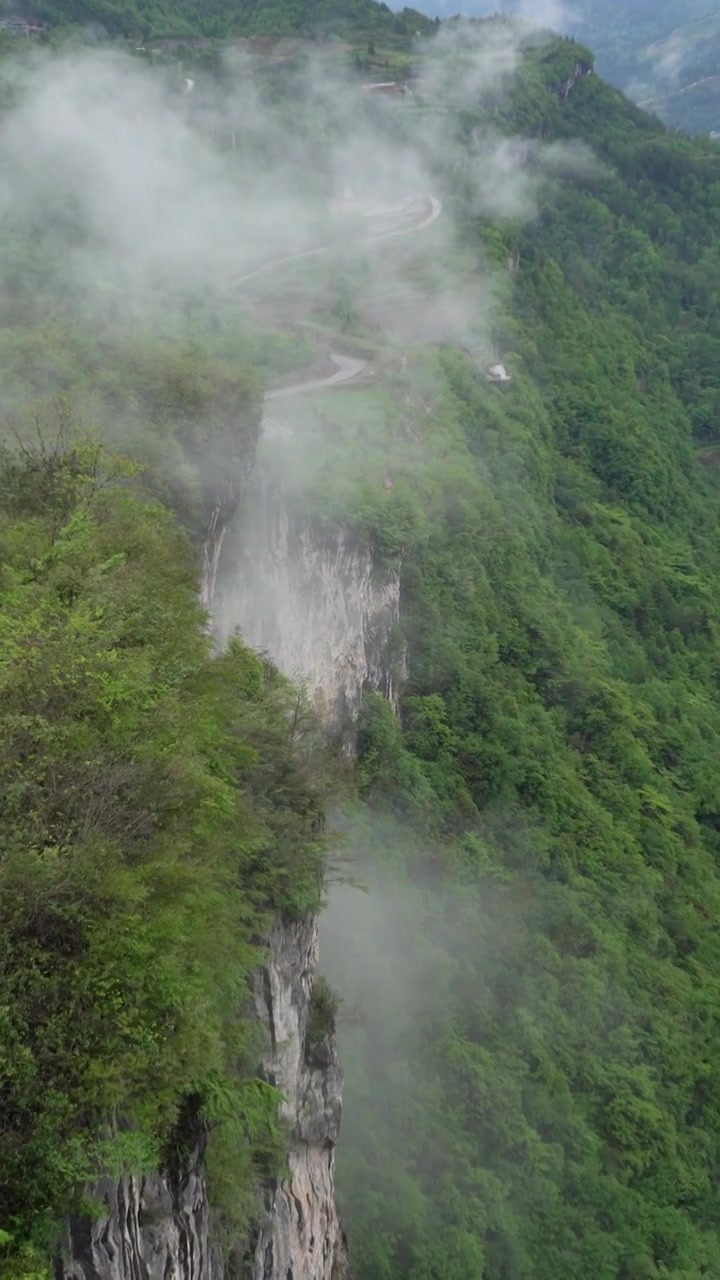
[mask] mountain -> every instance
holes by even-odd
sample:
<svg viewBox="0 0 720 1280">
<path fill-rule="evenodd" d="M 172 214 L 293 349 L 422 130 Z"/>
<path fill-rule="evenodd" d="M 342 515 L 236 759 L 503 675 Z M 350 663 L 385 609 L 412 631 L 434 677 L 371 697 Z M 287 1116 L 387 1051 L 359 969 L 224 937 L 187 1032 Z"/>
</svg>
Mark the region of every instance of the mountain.
<svg viewBox="0 0 720 1280">
<path fill-rule="evenodd" d="M 720 270 L 715 227 L 720 159 L 712 144 L 671 137 L 595 75 L 572 79 L 559 58 L 527 69 L 506 118 L 558 145 L 579 137 L 592 147 L 603 168 L 563 180 L 541 200 L 539 218 L 517 234 L 466 224 L 469 244 L 490 243 L 512 278 L 499 347 L 514 378 L 506 392 L 488 391 L 464 361 L 447 352 L 424 440 L 452 437 L 462 465 L 436 465 L 422 500 L 426 524 L 404 567 L 402 619 L 410 650 L 400 725 L 371 697 L 362 724 L 361 779 L 376 818 L 353 833 L 371 889 L 364 906 L 341 895 L 329 919 L 330 974 L 346 994 L 357 1025 L 340 1033 L 348 1073 L 346 1124 L 340 1148 L 340 1184 L 359 1277 L 506 1277 L 521 1280 L 712 1275 L 720 1263 L 715 1229 L 716 1195 L 703 1132 L 717 1106 L 712 1027 L 702 1006 L 714 1003 L 716 944 L 708 932 L 718 880 L 714 645 L 718 620 L 707 612 L 718 572 L 716 459 L 718 315 L 713 296 Z"/>
<path fill-rule="evenodd" d="M 597 5 L 589 3 L 579 9 L 578 35 L 595 48 L 601 73 L 646 107 L 674 126 L 693 132 L 711 132 L 720 128 L 720 83 L 717 78 L 720 61 L 720 8 L 703 0 L 692 0 L 688 5 L 666 4 Z"/>
<path fill-rule="evenodd" d="M 116 0 L 55 0 L 51 3 L 41 1 L 26 10 L 21 6 L 7 4 L 7 14 L 20 12 L 48 24 L 51 29 L 67 26 L 99 26 L 112 36 L 152 38 L 222 38 L 239 35 L 258 35 L 271 36 L 345 33 L 358 30 L 382 30 L 404 34 L 428 26 L 423 16 L 409 8 L 395 15 L 385 4 L 378 4 L 373 0 L 287 0 L 266 3 L 262 0 L 241 0 L 237 3 L 213 0 L 200 6 L 190 0 L 134 0 L 121 4 Z"/>
<path fill-rule="evenodd" d="M 448 17 L 457 12 L 482 18 L 498 10 L 538 20 L 559 31 L 577 36 L 594 50 L 600 74 L 671 125 L 691 133 L 720 131 L 720 8 L 710 0 L 691 0 L 686 4 L 670 3 L 658 4 L 645 0 L 632 0 L 626 5 L 613 0 L 579 0 L 571 5 L 504 0 L 499 6 L 488 0 L 468 0 L 463 4 L 454 4 L 449 0 L 424 0 L 418 7 L 429 16 Z"/>
<path fill-rule="evenodd" d="M 647 109 L 655 112 L 670 123 L 691 133 L 703 132 L 720 133 L 720 10 L 709 10 L 690 21 L 683 21 L 668 35 L 648 47 L 646 54 L 646 70 L 639 68 L 640 87 L 631 86 L 631 90 Z"/>
<path fill-rule="evenodd" d="M 471 0 L 459 5 L 447 0 L 422 0 L 417 7 L 391 8 L 374 0 L 317 0 L 300 4 L 278 0 L 273 4 L 252 0 L 233 4 L 222 0 L 199 7 L 187 0 L 153 3 L 143 0 L 120 4 L 113 0 L 65 0 L 19 8 L 8 0 L 5 11 L 47 24 L 51 31 L 65 27 L 99 27 L 114 37 L 139 38 L 148 41 L 249 36 L 371 36 L 381 33 L 408 38 L 427 31 L 431 20 L 461 13 L 484 18 L 499 10 L 540 21 L 552 29 L 577 36 L 595 50 L 599 73 L 670 124 L 693 133 L 720 131 L 720 9 L 702 0 L 690 0 L 689 5 L 656 5 L 637 0 L 630 5 L 583 0 L 567 9 L 560 3 L 535 4 L 522 0 L 507 0 L 499 6 L 491 0 Z"/>
<path fill-rule="evenodd" d="M 251 49 L 180 75 L 105 45 L 3 51 L 0 336 L 3 438 L 0 453 L 0 1097 L 0 1272 L 5 1280 L 124 1280 L 173 1274 L 180 1280 L 344 1280 L 349 1272 L 335 1189 L 358 1280 L 685 1280 L 718 1276 L 720 769 L 718 462 L 720 458 L 720 152 L 710 140 L 672 134 L 600 77 L 587 47 L 498 20 L 443 28 L 412 51 L 413 81 L 373 78 L 398 45 L 309 41 L 262 78 Z"/>
</svg>

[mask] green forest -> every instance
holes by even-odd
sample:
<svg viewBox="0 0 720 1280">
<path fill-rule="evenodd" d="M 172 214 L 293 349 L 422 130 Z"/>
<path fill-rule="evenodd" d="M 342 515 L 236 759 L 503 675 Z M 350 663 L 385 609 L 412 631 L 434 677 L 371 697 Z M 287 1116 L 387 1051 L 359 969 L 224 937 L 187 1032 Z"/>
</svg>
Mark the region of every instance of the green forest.
<svg viewBox="0 0 720 1280">
<path fill-rule="evenodd" d="M 720 9 L 710 0 L 578 0 L 571 5 L 557 5 L 554 17 L 549 7 L 543 20 L 557 24 L 558 29 L 577 38 L 594 50 L 599 73 L 673 128 L 698 133 L 720 132 Z M 436 0 L 420 0 L 420 11 L 432 18 L 438 13 L 445 18 L 456 12 L 480 18 L 500 12 L 533 17 L 543 12 L 515 0 L 458 0 L 454 4 Z"/>
<path fill-rule="evenodd" d="M 720 15 L 716 7 L 701 0 L 680 4 L 671 0 L 661 5 L 641 0 L 622 5 L 613 0 L 585 0 L 569 26 L 596 51 L 600 72 L 674 127 L 694 133 L 717 131 L 720 126 L 718 59 L 720 52 Z"/>
<path fill-rule="evenodd" d="M 51 222 L 3 208 L 0 320 L 5 425 L 0 460 L 0 806 L 0 1273 L 9 1280 L 47 1277 L 67 1210 L 97 1211 L 85 1194 L 98 1170 L 143 1170 L 180 1160 L 190 1120 L 207 1124 L 210 1191 L 225 1234 L 237 1240 L 251 1221 L 259 1179 L 282 1171 L 287 1140 L 277 1119 L 278 1094 L 255 1076 L 261 1043 L 246 998 L 272 913 L 294 918 L 320 908 L 326 859 L 340 847 L 369 888 L 340 890 L 357 925 L 327 952 L 326 974 L 337 989 L 347 1111 L 338 1151 L 341 1206 L 358 1280 L 707 1280 L 720 1274 L 718 1143 L 720 1136 L 720 756 L 718 475 L 720 451 L 720 152 L 708 141 L 675 136 L 592 73 L 592 54 L 571 41 L 551 40 L 528 47 L 508 89 L 439 104 L 447 146 L 429 151 L 433 103 L 367 111 L 387 144 L 428 148 L 427 163 L 455 230 L 423 250 L 450 292 L 493 278 L 492 343 L 513 377 L 499 389 L 457 339 L 395 344 L 361 310 L 362 260 L 316 273 L 327 287 L 313 331 L 283 331 L 282 313 L 219 311 L 173 294 L 177 315 L 122 321 L 122 295 L 103 280 L 99 301 L 68 288 L 64 262 L 85 235 L 72 185 L 45 194 Z M 258 439 L 263 388 L 317 357 L 320 331 L 372 356 L 383 378 L 329 405 L 310 399 L 304 439 L 286 447 L 296 502 L 315 531 L 339 526 L 372 543 L 378 572 L 401 571 L 401 620 L 392 644 L 408 653 L 398 713 L 376 691 L 365 694 L 351 776 L 339 768 L 301 692 L 237 639 L 218 653 L 198 601 L 201 541 L 229 470 L 248 469 Z M 534 140 L 528 164 L 544 167 L 536 217 L 492 217 L 480 210 L 467 158 L 486 133 Z M 282 127 L 328 140 L 327 115 L 315 105 Z M 358 992 L 370 938 L 381 976 Z M 371 911 L 379 893 L 389 928 L 378 943 Z M 129 5 L 117 31 L 135 30 Z"/>
<path fill-rule="evenodd" d="M 256 944 L 273 910 L 299 914 L 318 904 L 323 854 L 321 805 L 312 773 L 311 733 L 297 695 L 269 664 L 233 641 L 226 653 L 213 657 L 197 597 L 196 556 L 175 518 L 137 485 L 135 466 L 60 417 L 0 456 L 2 572 L 2 812 L 0 937 L 3 957 L 1 1006 L 0 1256 L 9 1275 L 40 1274 L 45 1250 L 56 1245 L 58 1222 L 99 1169 L 149 1168 L 168 1159 L 191 1114 L 212 1124 L 208 1171 L 219 1212 L 236 1231 L 247 1223 L 259 1170 L 282 1167 L 283 1139 L 276 1117 L 277 1095 L 253 1076 L 260 1045 L 253 1019 L 239 1016 L 259 953 Z"/>
<path fill-rule="evenodd" d="M 32 6 L 32 16 L 48 24 L 51 28 L 99 24 L 110 36 L 152 39 L 199 37 L 222 39 L 233 36 L 344 35 L 357 32 L 380 31 L 411 35 L 430 26 L 427 18 L 410 8 L 394 14 L 387 5 L 370 0 L 277 0 L 271 4 L 263 0 L 240 0 L 236 3 L 219 0 L 199 4 L 194 0 L 40 0 Z"/>
<path fill-rule="evenodd" d="M 518 259 L 501 335 L 515 383 L 503 393 L 488 387 L 451 351 L 438 355 L 443 388 L 423 428 L 434 449 L 416 541 L 403 567 L 403 621 L 411 669 L 397 723 L 383 699 L 368 695 L 361 727 L 360 788 L 369 808 L 351 819 L 352 842 L 389 912 L 388 964 L 399 968 L 398 991 L 383 972 L 341 1038 L 348 1073 L 346 1125 L 338 1159 L 344 1202 L 360 1280 L 579 1280 L 693 1280 L 718 1274 L 718 887 L 718 489 L 705 450 L 717 440 L 720 157 L 711 145 L 670 136 L 595 76 L 581 78 L 565 103 L 554 91 L 567 50 L 560 48 L 527 64 L 505 116 L 548 139 L 585 138 L 604 165 L 584 180 L 560 180 L 545 194 L 539 220 L 518 233 L 465 222 L 466 244 Z M 364 956 L 382 944 L 360 907 L 358 939 L 331 966 L 351 1002 Z"/>
</svg>

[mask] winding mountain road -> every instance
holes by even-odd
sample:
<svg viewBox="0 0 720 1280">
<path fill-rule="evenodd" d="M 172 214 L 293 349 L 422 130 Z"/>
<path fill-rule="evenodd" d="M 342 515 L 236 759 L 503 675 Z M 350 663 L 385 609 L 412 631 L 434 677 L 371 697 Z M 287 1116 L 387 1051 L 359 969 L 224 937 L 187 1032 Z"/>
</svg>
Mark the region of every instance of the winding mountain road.
<svg viewBox="0 0 720 1280">
<path fill-rule="evenodd" d="M 270 401 L 293 396 L 310 391 L 332 387 L 355 380 L 366 368 L 367 362 L 357 358 L 330 352 L 328 357 L 336 367 L 336 372 L 328 376 L 276 389 L 266 393 L 264 400 L 265 406 Z M 269 438 L 291 438 L 294 433 L 291 427 L 272 418 L 264 410 L 261 426 L 262 434 Z"/>
<path fill-rule="evenodd" d="M 314 379 L 269 391 L 265 396 L 265 402 L 293 396 L 303 393 L 337 385 L 353 380 L 367 367 L 366 361 L 337 353 L 330 353 L 330 359 L 336 367 L 336 372 L 328 376 Z"/>
<path fill-rule="evenodd" d="M 373 243 L 423 230 L 435 222 L 442 212 L 442 203 L 437 197 L 426 194 L 413 194 L 391 205 L 357 205 L 356 212 L 376 225 L 362 243 Z M 289 264 L 332 253 L 338 246 L 328 245 L 300 251 L 280 257 L 232 279 L 227 287 L 232 289 Z"/>
<path fill-rule="evenodd" d="M 435 196 L 422 193 L 410 195 L 392 204 L 358 206 L 358 212 L 367 219 L 372 229 L 362 243 L 371 244 L 422 231 L 436 221 L 442 212 L 442 202 Z M 329 356 L 335 368 L 335 372 L 326 376 L 277 388 L 266 393 L 264 403 L 336 386 L 353 381 L 367 368 L 367 361 L 330 351 Z M 336 246 L 329 245 L 302 251 L 284 256 L 233 279 L 228 287 L 232 289 L 289 264 L 338 251 Z M 264 412 L 262 422 L 262 432 L 267 436 L 291 437 L 293 433 L 289 426 L 277 421 Z"/>
<path fill-rule="evenodd" d="M 436 197 L 425 194 L 410 195 L 393 205 L 367 206 L 361 210 L 374 228 L 362 243 L 372 243 L 421 231 L 435 222 L 442 212 L 442 202 Z M 368 366 L 365 360 L 329 351 L 329 359 L 335 367 L 334 373 L 273 389 L 265 394 L 261 433 L 266 439 L 276 437 L 290 439 L 295 435 L 291 426 L 271 418 L 266 407 L 275 401 L 351 382 L 360 376 Z M 205 539 L 201 600 L 208 610 L 212 609 L 219 563 L 227 525 L 220 519 L 221 507 L 217 507 Z M 311 258 L 336 251 L 338 246 L 325 246 L 284 256 L 233 279 L 226 288 L 231 289 L 292 262 Z"/>
</svg>

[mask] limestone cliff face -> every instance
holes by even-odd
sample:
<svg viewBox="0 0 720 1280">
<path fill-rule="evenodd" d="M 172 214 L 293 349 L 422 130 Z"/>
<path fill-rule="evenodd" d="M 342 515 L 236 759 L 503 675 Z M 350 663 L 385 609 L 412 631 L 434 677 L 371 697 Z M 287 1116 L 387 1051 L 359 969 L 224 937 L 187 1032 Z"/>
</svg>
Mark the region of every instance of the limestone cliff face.
<svg viewBox="0 0 720 1280">
<path fill-rule="evenodd" d="M 247 483 L 255 462 L 255 441 L 244 441 L 244 448 L 239 447 L 236 453 L 227 459 L 226 474 L 221 482 L 216 476 L 211 493 L 206 493 L 203 504 L 202 562 L 200 602 L 207 610 L 211 610 L 222 552 L 227 531 L 246 491 Z"/>
<path fill-rule="evenodd" d="M 183 1168 L 155 1172 L 143 1178 L 102 1179 L 94 1189 L 94 1198 L 104 1207 L 99 1219 L 74 1218 L 69 1221 L 64 1256 L 57 1268 L 61 1280 L 351 1280 L 345 1243 L 334 1204 L 334 1148 L 339 1130 L 342 1105 L 342 1075 L 332 1035 L 311 1046 L 307 1037 L 311 990 L 317 968 L 318 922 L 314 916 L 292 924 L 277 919 L 266 942 L 267 958 L 255 978 L 254 1001 L 258 1017 L 267 1029 L 267 1048 L 260 1066 L 261 1074 L 283 1093 L 283 1117 L 291 1134 L 287 1176 L 266 1185 L 252 1239 L 238 1246 L 235 1263 L 227 1264 L 213 1242 L 212 1218 L 203 1165 L 206 1135 L 198 1122 L 186 1136 L 193 1153 Z"/>
<path fill-rule="evenodd" d="M 182 1169 L 155 1172 L 144 1178 L 103 1179 L 94 1190 L 104 1210 L 97 1220 L 75 1219 L 69 1223 L 65 1248 L 57 1269 L 58 1280 L 352 1280 L 346 1245 L 335 1205 L 335 1150 L 342 1110 L 342 1076 L 333 1036 L 311 1044 L 307 1038 L 311 993 L 318 965 L 318 919 L 311 916 L 295 923 L 277 919 L 266 941 L 266 960 L 257 973 L 253 996 L 258 1017 L 267 1028 L 267 1048 L 258 1071 L 281 1092 L 290 1146 L 285 1176 L 265 1185 L 252 1235 L 233 1252 L 234 1262 L 227 1263 L 215 1246 L 203 1161 L 206 1135 L 201 1130 L 191 1136 L 193 1155 Z M 213 628 L 219 643 L 238 630 L 250 645 L 268 653 L 285 675 L 305 684 L 325 722 L 352 722 L 366 688 L 380 691 L 394 701 L 397 681 L 404 676 L 404 652 L 389 643 L 399 619 L 400 591 L 399 570 L 380 567 L 370 547 L 342 530 L 318 531 L 298 516 L 258 469 L 242 511 L 227 525 L 241 493 L 235 482 L 220 500 L 207 525 L 202 602 L 212 610 Z"/>
<path fill-rule="evenodd" d="M 120 1180 L 102 1179 L 94 1189 L 94 1199 L 105 1207 L 99 1219 L 72 1218 L 69 1223 L 64 1256 L 57 1269 L 63 1280 L 222 1280 L 222 1264 L 219 1254 L 212 1248 L 209 1227 L 209 1210 L 203 1163 L 205 1135 L 198 1131 L 192 1157 L 182 1170 L 158 1172 L 142 1178 L 125 1177 Z"/>
<path fill-rule="evenodd" d="M 215 590 L 217 575 L 228 523 L 224 516 L 223 503 L 217 503 L 213 508 L 208 518 L 203 545 L 203 553 L 200 597 L 203 607 L 210 611 Z"/>
<path fill-rule="evenodd" d="M 567 102 L 568 98 L 578 82 L 587 76 L 593 74 L 593 68 L 584 60 L 576 60 L 576 62 L 572 72 L 564 82 L 558 86 L 559 95 L 563 102 Z"/>
<path fill-rule="evenodd" d="M 282 672 L 305 686 L 324 721 L 352 720 L 358 711 L 364 688 L 380 691 L 394 701 L 397 683 L 404 675 L 404 653 L 398 646 L 393 654 L 389 641 L 399 621 L 400 570 L 381 568 L 370 546 L 343 530 L 318 530 L 292 511 L 280 491 L 264 483 L 227 536 L 213 603 L 214 626 L 221 642 L 237 630 L 251 647 L 267 652 Z"/>
<path fill-rule="evenodd" d="M 313 1045 L 307 1040 L 310 997 L 318 960 L 318 919 L 312 916 L 295 923 L 276 921 L 268 942 L 272 962 L 258 975 L 255 998 L 258 1016 L 269 1029 L 270 1044 L 262 1065 L 263 1076 L 283 1094 L 282 1116 L 291 1131 L 287 1176 L 270 1184 L 265 1190 L 264 1213 L 258 1223 L 247 1275 L 253 1280 L 350 1280 L 345 1242 L 336 1211 L 334 1184 L 335 1145 L 339 1132 L 342 1107 L 342 1075 L 333 1035 Z"/>
</svg>

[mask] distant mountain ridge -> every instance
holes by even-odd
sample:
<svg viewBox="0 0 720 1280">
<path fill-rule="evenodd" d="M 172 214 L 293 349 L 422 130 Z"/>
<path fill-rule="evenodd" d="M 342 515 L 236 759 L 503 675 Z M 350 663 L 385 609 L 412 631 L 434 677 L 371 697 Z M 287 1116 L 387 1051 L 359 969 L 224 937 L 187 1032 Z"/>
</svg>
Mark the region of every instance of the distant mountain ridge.
<svg viewBox="0 0 720 1280">
<path fill-rule="evenodd" d="M 647 94 L 642 91 L 635 94 L 642 105 L 677 126 L 691 132 L 720 132 L 720 7 L 696 19 L 692 19 L 675 28 L 669 36 L 651 46 L 648 52 L 656 69 L 656 74 Z"/>
<path fill-rule="evenodd" d="M 583 0 L 577 34 L 592 44 L 596 52 L 600 72 L 643 105 L 674 126 L 693 132 L 708 132 L 720 129 L 720 5 L 712 0 L 667 0 L 662 5 L 650 0 L 632 0 L 628 3 L 612 0 Z"/>
<path fill-rule="evenodd" d="M 720 4 L 715 0 L 663 0 L 577 0 L 571 5 L 529 0 L 418 0 L 419 10 L 432 17 L 448 18 L 459 12 L 474 17 L 485 17 L 499 9 L 512 14 L 522 14 L 552 26 L 561 33 L 574 35 L 595 50 L 598 72 L 646 108 L 672 125 L 692 133 L 720 131 Z"/>
</svg>

